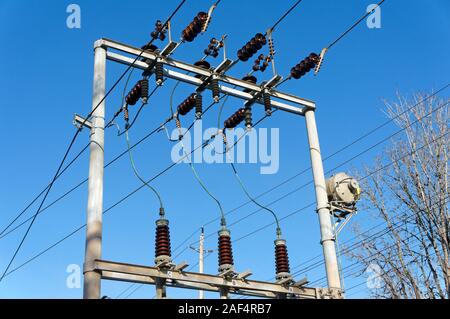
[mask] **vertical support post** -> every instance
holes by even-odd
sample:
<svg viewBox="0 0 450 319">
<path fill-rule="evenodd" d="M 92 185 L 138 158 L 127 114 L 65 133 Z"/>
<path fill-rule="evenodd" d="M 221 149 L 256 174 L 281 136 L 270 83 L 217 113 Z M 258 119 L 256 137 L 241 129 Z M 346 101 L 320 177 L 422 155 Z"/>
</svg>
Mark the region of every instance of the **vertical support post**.
<svg viewBox="0 0 450 319">
<path fill-rule="evenodd" d="M 90 157 L 89 170 L 88 193 L 85 257 L 84 286 L 83 295 L 84 299 L 99 299 L 101 287 L 101 274 L 93 270 L 91 266 L 95 259 L 101 259 L 102 241 L 102 221 L 103 199 L 104 152 L 105 101 L 101 101 L 105 98 L 106 72 L 106 49 L 101 46 L 96 42 L 95 47 L 93 93 L 93 109 L 96 108 L 92 115 L 92 122 L 93 126 L 90 133 Z"/>
<path fill-rule="evenodd" d="M 199 273 L 203 274 L 204 270 L 204 229 L 202 226 L 201 231 L 199 245 Z M 204 291 L 200 289 L 199 292 L 199 299 L 204 299 Z"/>
<path fill-rule="evenodd" d="M 228 289 L 226 288 L 222 288 L 224 287 L 220 288 L 220 299 L 228 299 Z"/>
<path fill-rule="evenodd" d="M 158 278 L 155 280 L 156 294 L 156 299 L 165 299 L 166 297 L 166 293 L 165 280 L 160 278 Z"/>
<path fill-rule="evenodd" d="M 309 145 L 312 169 L 313 173 L 314 182 L 317 205 L 317 211 L 319 219 L 321 236 L 321 242 L 323 249 L 328 286 L 330 288 L 334 288 L 341 289 L 335 243 L 327 193 L 326 188 L 326 184 L 323 167 L 316 123 L 314 109 L 306 109 L 305 114 L 306 123 Z"/>
</svg>

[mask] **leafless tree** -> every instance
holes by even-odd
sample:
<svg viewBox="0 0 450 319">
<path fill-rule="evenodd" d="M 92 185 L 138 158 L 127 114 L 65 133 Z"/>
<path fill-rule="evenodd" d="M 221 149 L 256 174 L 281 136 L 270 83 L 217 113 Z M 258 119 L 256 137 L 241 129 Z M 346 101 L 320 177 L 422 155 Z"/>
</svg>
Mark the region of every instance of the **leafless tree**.
<svg viewBox="0 0 450 319">
<path fill-rule="evenodd" d="M 351 250 L 348 254 L 363 266 L 363 271 L 371 265 L 377 264 L 381 270 L 378 278 L 381 283 L 378 288 L 369 290 L 375 298 L 450 298 L 450 270 L 449 257 L 450 253 L 449 214 L 449 187 L 448 154 L 450 141 L 449 132 L 449 99 L 442 100 L 434 96 L 430 98 L 417 94 L 411 102 L 399 96 L 398 101 L 394 103 L 386 103 L 387 114 L 401 130 L 376 160 L 374 167 L 365 167 L 366 175 L 371 175 L 362 181 L 363 197 L 359 211 L 366 212 L 386 227 L 381 236 L 373 236 L 354 228 L 361 241 L 358 249 Z"/>
</svg>

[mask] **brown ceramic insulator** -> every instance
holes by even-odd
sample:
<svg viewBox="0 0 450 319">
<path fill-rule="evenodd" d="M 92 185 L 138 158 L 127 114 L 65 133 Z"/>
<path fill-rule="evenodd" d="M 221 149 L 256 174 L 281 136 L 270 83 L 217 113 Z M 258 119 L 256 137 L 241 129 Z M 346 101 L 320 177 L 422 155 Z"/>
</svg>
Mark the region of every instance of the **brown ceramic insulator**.
<svg viewBox="0 0 450 319">
<path fill-rule="evenodd" d="M 143 46 L 142 45 L 141 49 L 146 51 L 153 52 L 157 50 L 158 49 L 157 46 L 156 46 L 152 44 L 147 44 Z"/>
<path fill-rule="evenodd" d="M 223 234 L 219 236 L 218 245 L 219 243 L 219 266 L 228 265 L 233 265 L 233 257 L 232 250 L 231 239 L 229 235 L 228 235 Z"/>
<path fill-rule="evenodd" d="M 182 36 L 183 40 L 188 42 L 192 42 L 195 38 L 202 30 L 203 27 L 207 20 L 208 15 L 204 12 L 199 12 L 195 18 L 193 20 L 182 32 Z"/>
<path fill-rule="evenodd" d="M 267 43 L 266 37 L 262 34 L 258 33 L 249 41 L 237 52 L 238 58 L 242 61 L 246 61 L 251 57 Z"/>
<path fill-rule="evenodd" d="M 169 227 L 168 225 L 160 224 L 161 225 L 157 225 L 156 229 L 155 248 L 155 257 L 166 256 L 171 256 L 170 234 Z"/>
<path fill-rule="evenodd" d="M 296 65 L 291 69 L 291 75 L 294 79 L 298 79 L 305 75 L 307 73 L 311 71 L 317 64 L 320 60 L 320 56 L 315 53 L 311 53 L 309 56 Z"/>
<path fill-rule="evenodd" d="M 148 79 L 144 79 L 140 80 L 140 98 L 145 99 L 147 99 L 149 94 L 149 84 Z"/>
<path fill-rule="evenodd" d="M 202 60 L 195 62 L 194 65 L 204 69 L 210 69 L 211 66 L 209 62 Z M 203 76 L 198 74 L 194 76 L 197 78 L 201 78 Z"/>
<path fill-rule="evenodd" d="M 263 99 L 265 111 L 266 115 L 269 116 L 272 114 L 271 99 L 271 97 L 269 93 L 265 92 L 263 95 Z"/>
<path fill-rule="evenodd" d="M 224 122 L 224 126 L 226 129 L 230 129 L 235 127 L 241 123 L 245 118 L 246 113 L 244 108 L 241 108 L 237 111 L 226 120 Z"/>
<path fill-rule="evenodd" d="M 289 260 L 288 255 L 287 248 L 285 243 L 276 243 L 275 246 L 275 252 L 276 272 L 277 274 L 284 273 L 289 273 L 290 271 Z"/>
<path fill-rule="evenodd" d="M 179 114 L 183 116 L 187 114 L 194 108 L 196 104 L 195 103 L 196 99 L 195 98 L 196 94 L 194 93 L 192 93 L 189 97 L 184 100 L 178 107 L 177 109 Z"/>
<path fill-rule="evenodd" d="M 245 106 L 245 113 L 244 111 L 245 117 L 245 125 L 247 128 L 251 128 L 252 126 L 252 108 L 251 106 L 247 106 L 246 108 Z"/>
<path fill-rule="evenodd" d="M 244 81 L 250 82 L 248 83 L 256 84 L 257 82 L 257 78 L 255 76 L 251 75 L 248 75 L 242 78 L 243 82 Z M 244 92 L 248 93 L 252 91 L 248 89 L 244 89 Z"/>
<path fill-rule="evenodd" d="M 140 98 L 141 96 L 141 82 L 139 81 L 131 90 L 126 97 L 126 103 L 129 105 L 135 105 Z"/>
</svg>

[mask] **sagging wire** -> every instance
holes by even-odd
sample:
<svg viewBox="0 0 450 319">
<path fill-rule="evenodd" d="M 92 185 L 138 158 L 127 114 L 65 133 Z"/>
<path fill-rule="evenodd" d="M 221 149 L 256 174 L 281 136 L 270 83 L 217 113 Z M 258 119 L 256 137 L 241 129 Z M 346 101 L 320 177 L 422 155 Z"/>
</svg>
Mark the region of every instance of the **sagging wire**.
<svg viewBox="0 0 450 319">
<path fill-rule="evenodd" d="M 132 69 L 126 80 L 123 91 L 122 96 L 122 105 L 124 105 L 125 128 L 124 132 L 120 132 L 120 128 L 118 124 L 114 123 L 118 129 L 118 136 L 125 134 L 125 136 L 127 147 L 127 151 L 129 155 L 130 163 L 132 167 L 134 174 L 140 181 L 144 185 L 148 188 L 154 193 L 158 200 L 160 205 L 159 212 L 160 218 L 164 218 L 165 214 L 165 210 L 161 196 L 157 190 L 142 178 L 137 169 L 135 163 L 131 149 L 131 145 L 129 136 L 128 132 L 135 122 L 138 116 L 144 105 L 148 104 L 148 98 L 143 102 L 136 115 L 131 123 L 129 123 L 127 106 L 128 106 L 125 102 L 125 92 L 126 94 L 128 84 L 133 73 L 134 69 Z"/>
<path fill-rule="evenodd" d="M 229 150 L 228 143 L 226 135 L 226 129 L 224 128 L 219 131 L 223 137 L 224 153 L 227 157 L 232 168 L 234 174 L 241 188 L 251 202 L 252 201 L 255 205 L 268 212 L 274 217 L 276 224 L 276 232 L 277 240 L 281 238 L 282 233 L 277 214 L 272 210 L 256 201 L 256 199 L 250 194 L 242 180 L 239 175 L 237 169 L 232 160 L 229 156 Z M 218 123 L 220 126 L 220 119 L 221 115 L 219 111 L 218 119 Z M 225 99 L 221 106 L 223 107 L 226 101 Z M 234 147 L 236 145 L 236 144 L 232 146 Z M 239 138 L 237 142 L 239 142 Z"/>
<path fill-rule="evenodd" d="M 349 33 L 365 19 L 383 4 L 385 0 L 382 0 L 377 4 L 369 11 L 361 17 L 348 28 L 333 41 L 328 45 L 322 49 L 320 54 L 312 53 L 292 68 L 290 73 L 279 85 L 283 83 L 292 79 L 298 79 L 302 77 L 307 73 L 312 70 L 314 70 L 314 75 L 317 76 L 322 66 L 326 53 L 337 43 Z"/>
<path fill-rule="evenodd" d="M 270 213 L 274 217 L 276 225 L 276 238 L 274 242 L 275 246 L 275 270 L 277 282 L 283 284 L 292 282 L 293 280 L 290 270 L 288 253 L 287 249 L 286 240 L 282 238 L 282 232 L 277 214 L 269 208 L 259 203 L 248 191 L 243 181 L 240 177 L 232 159 L 228 157 L 231 166 L 234 174 L 241 188 L 250 201 L 262 209 Z M 231 119 L 236 116 L 236 112 L 231 118 L 225 121 L 223 129 L 219 131 L 223 134 L 224 153 L 229 157 L 229 149 L 226 134 L 227 125 L 233 122 L 231 125 L 232 128 L 240 122 L 242 122 L 243 118 Z M 248 129 L 243 136 L 253 129 L 251 127 L 249 131 Z M 220 124 L 220 113 L 219 115 L 218 121 Z M 235 147 L 239 140 L 232 146 Z M 262 119 L 268 116 L 267 113 Z M 261 121 L 260 119 L 255 125 Z"/>
<path fill-rule="evenodd" d="M 137 178 L 147 187 L 155 194 L 159 202 L 160 206 L 160 216 L 164 216 L 165 215 L 165 211 L 163 203 L 161 196 L 154 186 L 152 186 L 143 179 L 140 175 L 136 167 L 132 153 L 130 146 L 130 142 L 129 135 L 128 131 L 125 131 L 126 142 L 127 144 L 127 149 L 129 156 L 130 162 L 134 173 Z"/>
<path fill-rule="evenodd" d="M 174 87 L 171 93 L 169 101 L 171 114 L 172 117 L 175 121 L 179 134 L 179 138 L 178 142 L 179 142 L 184 154 L 188 158 L 185 146 L 183 142 L 184 135 L 182 130 L 182 126 L 179 118 L 179 114 L 174 112 L 173 105 L 173 97 L 176 90 L 180 82 L 177 82 Z M 218 206 L 220 211 L 221 220 L 221 224 L 224 228 L 226 225 L 226 221 L 225 216 L 221 202 L 211 193 L 204 183 L 200 177 L 193 164 L 192 161 L 188 160 L 188 163 L 196 179 L 206 193 L 215 201 Z M 168 137 L 170 141 L 174 141 L 170 137 L 167 131 Z M 194 124 L 198 119 L 197 117 L 194 121 Z M 207 108 L 209 109 L 213 104 L 212 104 Z M 213 136 L 210 138 L 214 138 Z"/>
</svg>

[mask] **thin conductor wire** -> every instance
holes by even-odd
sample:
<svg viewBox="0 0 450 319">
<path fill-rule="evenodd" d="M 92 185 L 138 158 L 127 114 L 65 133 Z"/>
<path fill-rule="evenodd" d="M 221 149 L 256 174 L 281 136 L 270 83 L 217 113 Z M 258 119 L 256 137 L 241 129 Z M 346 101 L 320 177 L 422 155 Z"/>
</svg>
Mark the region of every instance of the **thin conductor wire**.
<svg viewBox="0 0 450 319">
<path fill-rule="evenodd" d="M 376 9 L 381 6 L 381 4 L 386 0 L 382 0 L 370 11 L 368 12 L 354 23 L 354 24 L 343 33 L 335 40 L 330 44 L 327 47 L 327 49 L 329 49 L 333 46 L 350 32 L 366 18 Z"/>
</svg>

